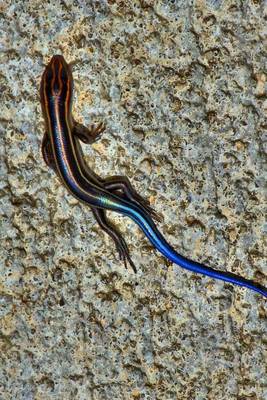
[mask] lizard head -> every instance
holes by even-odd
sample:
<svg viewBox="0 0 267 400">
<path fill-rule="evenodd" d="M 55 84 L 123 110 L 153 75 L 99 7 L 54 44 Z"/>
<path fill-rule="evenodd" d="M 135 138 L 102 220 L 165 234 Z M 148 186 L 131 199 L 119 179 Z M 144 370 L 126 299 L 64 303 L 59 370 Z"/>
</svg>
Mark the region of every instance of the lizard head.
<svg viewBox="0 0 267 400">
<path fill-rule="evenodd" d="M 40 91 L 41 93 L 42 103 L 47 103 L 51 99 L 58 99 L 62 104 L 67 102 L 68 106 L 70 106 L 72 97 L 73 78 L 70 66 L 67 63 L 62 55 L 54 55 L 49 62 L 46 67 L 42 76 L 41 87 Z"/>
</svg>

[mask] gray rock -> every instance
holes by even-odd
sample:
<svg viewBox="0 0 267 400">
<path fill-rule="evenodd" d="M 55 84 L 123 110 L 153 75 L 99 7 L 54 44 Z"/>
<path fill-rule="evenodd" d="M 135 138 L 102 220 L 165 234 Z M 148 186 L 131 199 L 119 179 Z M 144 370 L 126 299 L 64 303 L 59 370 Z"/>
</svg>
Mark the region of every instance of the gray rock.
<svg viewBox="0 0 267 400">
<path fill-rule="evenodd" d="M 264 135 L 266 127 L 266 13 L 264 2 L 204 1 L 97 1 L 31 2 L 9 0 L 0 4 L 0 84 L 1 106 L 0 129 L 0 233 L 1 237 L 0 258 L 0 400 L 61 399 L 184 399 L 258 399 L 266 399 L 266 363 L 264 359 L 266 324 L 265 299 L 249 291 L 187 272 L 174 265 L 170 265 L 155 251 L 132 221 L 115 214 L 108 213 L 126 238 L 138 270 L 136 275 L 122 266 L 112 242 L 97 226 L 89 209 L 70 196 L 42 160 L 40 149 L 44 126 L 39 99 L 40 78 L 45 65 L 53 54 L 61 53 L 73 66 L 75 85 L 74 116 L 85 125 L 105 120 L 107 127 L 100 142 L 84 149 L 89 165 L 102 176 L 119 174 L 128 176 L 138 192 L 147 197 L 165 220 L 158 227 L 181 254 L 215 267 L 240 274 L 266 284 L 266 192 L 265 188 L 266 160 Z"/>
</svg>

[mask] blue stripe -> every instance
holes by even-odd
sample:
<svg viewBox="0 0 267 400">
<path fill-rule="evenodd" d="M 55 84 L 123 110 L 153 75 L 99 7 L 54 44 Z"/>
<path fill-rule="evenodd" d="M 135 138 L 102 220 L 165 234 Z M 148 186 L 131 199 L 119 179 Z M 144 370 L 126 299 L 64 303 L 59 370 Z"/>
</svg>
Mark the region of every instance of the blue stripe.
<svg viewBox="0 0 267 400">
<path fill-rule="evenodd" d="M 244 287 L 248 288 L 267 297 L 267 288 L 250 280 L 226 271 L 219 271 L 188 259 L 177 253 L 165 239 L 159 231 L 153 221 L 149 216 L 138 209 L 135 205 L 127 206 L 123 206 L 119 205 L 120 210 L 116 209 L 134 220 L 157 250 L 169 260 L 183 268 L 193 272 L 198 273 L 217 279 Z"/>
</svg>

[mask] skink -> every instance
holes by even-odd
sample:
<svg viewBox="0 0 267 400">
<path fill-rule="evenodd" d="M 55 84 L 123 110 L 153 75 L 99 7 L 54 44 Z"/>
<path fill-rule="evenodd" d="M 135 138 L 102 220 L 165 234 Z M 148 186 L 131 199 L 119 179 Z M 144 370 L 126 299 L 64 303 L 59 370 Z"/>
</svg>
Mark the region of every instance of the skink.
<svg viewBox="0 0 267 400">
<path fill-rule="evenodd" d="M 48 166 L 54 170 L 61 181 L 72 195 L 85 204 L 90 206 L 96 219 L 100 225 L 113 239 L 121 257 L 126 265 L 128 261 L 136 272 L 135 266 L 130 257 L 128 248 L 122 236 L 110 223 L 105 214 L 105 210 L 115 211 L 131 218 L 141 229 L 156 249 L 170 261 L 188 270 L 248 288 L 267 297 L 267 288 L 257 283 L 232 273 L 214 269 L 188 259 L 177 253 L 174 249 L 165 239 L 159 231 L 152 218 L 157 218 L 158 216 L 145 200 L 135 191 L 126 177 L 115 177 L 104 179 L 97 176 L 85 163 L 79 141 L 86 143 L 93 143 L 99 136 L 104 129 L 103 123 L 90 129 L 84 127 L 73 119 L 72 114 L 73 80 L 70 67 L 62 55 L 54 55 L 46 67 L 42 76 L 40 92 L 43 115 L 45 120 L 46 129 L 42 144 L 42 151 L 44 159 Z"/>
</svg>

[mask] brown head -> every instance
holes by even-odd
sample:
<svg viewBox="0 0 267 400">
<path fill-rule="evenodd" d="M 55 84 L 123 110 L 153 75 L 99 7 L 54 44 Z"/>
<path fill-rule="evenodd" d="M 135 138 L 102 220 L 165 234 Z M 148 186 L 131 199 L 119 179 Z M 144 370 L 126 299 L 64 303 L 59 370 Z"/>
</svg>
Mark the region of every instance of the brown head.
<svg viewBox="0 0 267 400">
<path fill-rule="evenodd" d="M 58 101 L 61 105 L 65 105 L 66 111 L 70 111 L 71 106 L 72 96 L 73 81 L 71 69 L 67 63 L 62 55 L 54 55 L 49 62 L 46 67 L 42 76 L 40 91 L 43 111 L 45 115 L 50 106 L 54 101 Z"/>
</svg>

